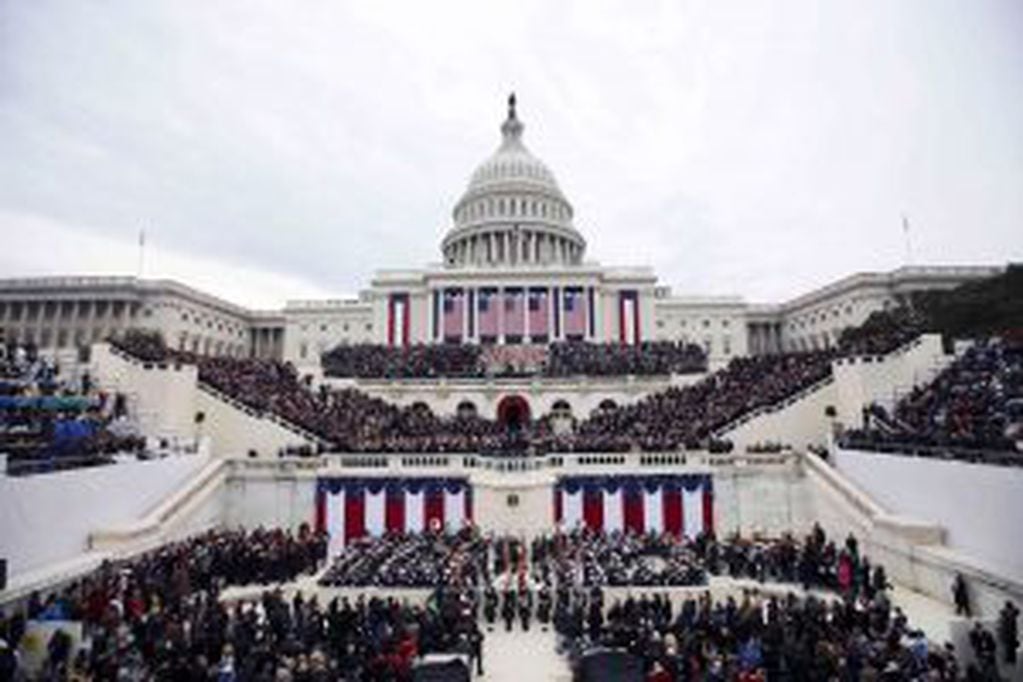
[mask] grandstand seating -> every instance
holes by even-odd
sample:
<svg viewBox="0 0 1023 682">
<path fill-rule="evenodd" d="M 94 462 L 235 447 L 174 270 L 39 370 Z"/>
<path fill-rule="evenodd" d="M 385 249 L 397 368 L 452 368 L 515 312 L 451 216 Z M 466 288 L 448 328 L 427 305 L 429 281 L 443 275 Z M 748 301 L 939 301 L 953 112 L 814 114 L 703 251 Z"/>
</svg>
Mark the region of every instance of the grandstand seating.
<svg viewBox="0 0 1023 682">
<path fill-rule="evenodd" d="M 110 463 L 112 454 L 139 451 L 145 445 L 143 440 L 111 428 L 124 404 L 118 397 L 96 392 L 87 378 L 75 386 L 60 377 L 59 368 L 21 351 L 6 352 L 0 365 L 0 418 L 0 452 L 7 454 L 7 474 L 19 475 Z"/>
<path fill-rule="evenodd" d="M 665 450 L 704 445 L 714 430 L 752 410 L 781 401 L 830 374 L 830 354 L 821 352 L 734 359 L 726 368 L 689 387 L 671 389 L 651 395 L 638 404 L 599 410 L 581 423 L 576 431 L 554 434 L 546 417 L 539 418 L 522 431 L 508 432 L 495 421 L 471 415 L 439 417 L 423 404 L 400 408 L 355 389 L 313 391 L 290 365 L 271 360 L 200 357 L 169 351 L 158 352 L 152 339 L 139 339 L 143 357 L 161 361 L 173 359 L 197 363 L 201 380 L 256 410 L 269 412 L 321 437 L 341 451 L 366 452 L 477 452 L 490 453 L 568 451 L 620 451 L 632 449 Z M 134 354 L 136 334 L 129 334 L 115 343 L 124 351 Z"/>
<path fill-rule="evenodd" d="M 665 341 L 650 341 L 635 345 L 571 341 L 548 344 L 500 345 L 449 344 L 428 345 L 422 344 L 400 347 L 372 344 L 340 345 L 322 355 L 325 376 L 344 378 L 475 378 L 489 376 L 530 376 L 565 377 L 581 375 L 602 376 L 691 374 L 706 371 L 706 355 L 698 345 Z M 142 348 L 143 353 L 150 353 L 152 349 Z"/>
<path fill-rule="evenodd" d="M 996 460 L 1005 463 L 1020 463 L 1019 459 L 994 458 L 983 453 L 1016 452 L 1016 442 L 1023 441 L 1023 341 L 1011 338 L 977 341 L 928 385 L 916 387 L 897 404 L 891 414 L 878 405 L 869 406 L 869 428 L 852 430 L 844 434 L 842 441 L 845 446 L 866 449 L 904 450 L 926 455 L 951 456 L 981 461 Z"/>
</svg>

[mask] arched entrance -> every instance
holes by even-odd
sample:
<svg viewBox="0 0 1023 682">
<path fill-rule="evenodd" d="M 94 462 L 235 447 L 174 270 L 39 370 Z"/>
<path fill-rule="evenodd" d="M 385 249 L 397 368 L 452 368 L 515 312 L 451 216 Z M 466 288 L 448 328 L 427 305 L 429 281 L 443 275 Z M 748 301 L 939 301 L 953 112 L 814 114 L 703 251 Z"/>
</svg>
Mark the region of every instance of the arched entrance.
<svg viewBox="0 0 1023 682">
<path fill-rule="evenodd" d="M 497 416 L 498 422 L 508 430 L 513 431 L 518 431 L 527 426 L 530 420 L 530 408 L 528 402 L 522 396 L 516 395 L 511 395 L 503 397 L 498 404 L 497 411 Z"/>
<path fill-rule="evenodd" d="M 475 404 L 468 400 L 463 400 L 456 406 L 456 416 L 461 419 L 474 419 L 477 415 L 477 409 Z"/>
</svg>

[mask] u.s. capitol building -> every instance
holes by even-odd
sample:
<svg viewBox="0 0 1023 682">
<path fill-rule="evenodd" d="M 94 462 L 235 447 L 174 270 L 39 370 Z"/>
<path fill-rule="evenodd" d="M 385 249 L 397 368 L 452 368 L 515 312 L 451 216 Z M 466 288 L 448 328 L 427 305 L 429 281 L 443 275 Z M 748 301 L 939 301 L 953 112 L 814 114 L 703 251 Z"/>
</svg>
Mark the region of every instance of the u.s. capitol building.
<svg viewBox="0 0 1023 682">
<path fill-rule="evenodd" d="M 1002 268 L 965 266 L 905 267 L 889 272 L 857 273 L 786 302 L 754 305 L 737 296 L 713 297 L 676 294 L 646 266 L 606 266 L 586 259 L 586 239 L 574 222 L 574 210 L 548 166 L 528 150 L 523 141 L 524 128 L 511 96 L 498 148 L 473 171 L 467 188 L 452 210 L 452 224 L 441 241 L 442 262 L 417 269 L 379 269 L 368 287 L 354 299 L 289 301 L 281 311 L 250 310 L 175 281 L 117 277 L 48 277 L 0 280 L 0 342 L 36 346 L 41 352 L 72 362 L 81 347 L 131 328 L 158 330 L 171 347 L 201 354 L 282 358 L 301 368 L 317 366 L 321 353 L 337 345 L 364 342 L 395 345 L 424 343 L 538 344 L 573 339 L 631 344 L 646 340 L 684 340 L 704 346 L 713 367 L 739 355 L 830 347 L 844 328 L 862 323 L 871 312 L 890 305 L 911 291 L 952 287 L 969 280 L 997 274 Z"/>
</svg>

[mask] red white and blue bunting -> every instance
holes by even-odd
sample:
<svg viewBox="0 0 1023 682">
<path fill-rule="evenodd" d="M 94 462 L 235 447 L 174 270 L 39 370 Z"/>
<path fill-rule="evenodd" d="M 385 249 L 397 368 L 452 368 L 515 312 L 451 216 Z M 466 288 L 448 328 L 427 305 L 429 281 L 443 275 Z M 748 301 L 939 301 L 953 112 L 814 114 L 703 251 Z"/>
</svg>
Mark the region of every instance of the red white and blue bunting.
<svg viewBox="0 0 1023 682">
<path fill-rule="evenodd" d="M 629 531 L 637 533 L 665 533 L 693 538 L 705 532 L 712 532 L 714 527 L 714 509 L 713 480 L 709 474 L 642 476 L 585 476 L 560 478 L 554 489 L 554 519 L 559 528 L 568 531 L 580 526 L 600 531 Z"/>
<path fill-rule="evenodd" d="M 472 490 L 465 478 L 429 478 L 345 477 L 347 478 L 318 478 L 316 500 L 316 529 L 330 534 L 329 548 L 331 556 L 347 543 L 355 539 L 367 536 L 380 536 L 386 533 L 417 532 L 446 529 L 456 531 L 473 519 Z"/>
</svg>

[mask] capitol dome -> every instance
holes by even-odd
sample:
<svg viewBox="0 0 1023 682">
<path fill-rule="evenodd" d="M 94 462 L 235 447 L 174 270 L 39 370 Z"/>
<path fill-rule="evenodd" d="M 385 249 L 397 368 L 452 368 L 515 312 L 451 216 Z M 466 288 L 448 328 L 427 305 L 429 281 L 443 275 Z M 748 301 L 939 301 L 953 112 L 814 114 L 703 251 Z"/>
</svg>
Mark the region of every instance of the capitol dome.
<svg viewBox="0 0 1023 682">
<path fill-rule="evenodd" d="M 517 117 L 514 93 L 509 97 L 508 116 L 501 127 L 502 141 L 500 147 L 473 172 L 469 185 L 453 210 L 453 224 L 442 244 L 445 265 L 452 267 L 563 266 L 581 263 L 585 252 L 585 241 L 572 224 L 573 208 L 561 191 L 553 174 L 543 162 L 532 154 L 522 142 L 523 125 Z"/>
</svg>

